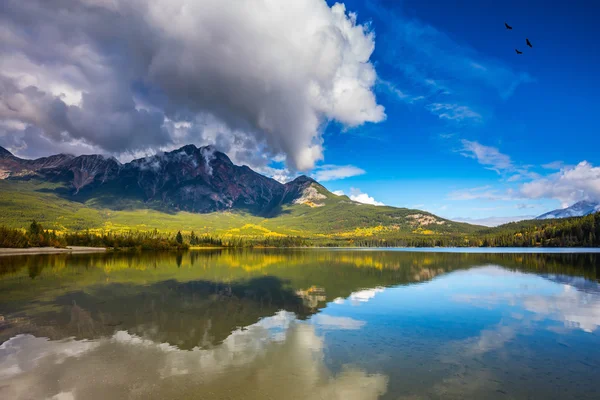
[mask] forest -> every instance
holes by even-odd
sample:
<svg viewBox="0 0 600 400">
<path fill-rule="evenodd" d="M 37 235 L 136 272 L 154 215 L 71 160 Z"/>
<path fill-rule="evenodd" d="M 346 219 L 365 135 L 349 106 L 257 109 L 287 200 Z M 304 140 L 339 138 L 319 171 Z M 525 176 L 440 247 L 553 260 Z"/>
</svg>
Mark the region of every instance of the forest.
<svg viewBox="0 0 600 400">
<path fill-rule="evenodd" d="M 186 233 L 179 231 L 174 235 L 150 231 L 133 231 L 122 233 L 109 232 L 101 234 L 84 231 L 61 234 L 45 229 L 37 222 L 33 220 L 27 230 L 23 230 L 0 227 L 0 246 L 5 248 L 87 246 L 94 247 L 151 249 L 155 250 L 184 249 L 191 247 L 230 247 L 234 248 L 253 247 L 308 247 L 312 246 L 333 247 L 600 247 L 600 212 L 589 216 L 551 220 L 534 220 L 512 223 L 493 228 L 486 228 L 470 234 L 389 234 L 348 237 L 303 237 L 299 236 L 253 237 L 225 237 L 197 234 L 193 231 Z"/>
</svg>

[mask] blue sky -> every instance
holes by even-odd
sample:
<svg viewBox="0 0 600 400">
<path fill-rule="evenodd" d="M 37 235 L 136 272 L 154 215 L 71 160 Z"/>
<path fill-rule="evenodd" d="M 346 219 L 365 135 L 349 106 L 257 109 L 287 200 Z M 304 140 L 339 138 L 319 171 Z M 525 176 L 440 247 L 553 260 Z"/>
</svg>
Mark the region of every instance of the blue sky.
<svg viewBox="0 0 600 400">
<path fill-rule="evenodd" d="M 364 175 L 327 183 L 328 188 L 349 192 L 351 187 L 359 188 L 377 200 L 390 205 L 423 208 L 443 216 L 479 218 L 536 215 L 559 206 L 570 199 L 546 197 L 535 199 L 506 194 L 508 190 L 518 191 L 521 184 L 558 172 L 546 164 L 557 162 L 573 166 L 585 160 L 594 165 L 598 165 L 600 138 L 595 110 L 598 105 L 600 52 L 595 38 L 600 37 L 600 5 L 587 2 L 526 2 L 511 1 L 493 2 L 469 1 L 370 1 L 345 1 L 348 9 L 356 12 L 359 22 L 369 22 L 376 35 L 376 47 L 371 59 L 376 67 L 379 80 L 376 90 L 378 100 L 386 109 L 387 118 L 384 122 L 366 125 L 346 132 L 331 126 L 326 135 L 326 160 L 334 164 L 352 164 L 366 170 Z M 531 50 L 524 44 L 527 36 L 534 46 Z M 505 20 L 515 29 L 508 31 L 504 26 Z M 514 48 L 525 53 L 517 57 Z"/>
<path fill-rule="evenodd" d="M 20 157 L 32 158 L 63 152 L 77 154 L 104 153 L 125 161 L 190 144 L 213 145 L 235 161 L 284 182 L 301 173 L 310 174 L 331 189 L 363 202 L 424 209 L 444 217 L 488 223 L 533 216 L 583 200 L 600 201 L 599 134 L 595 111 L 598 105 L 600 52 L 597 40 L 600 35 L 600 2 L 486 1 L 347 0 L 340 4 L 329 0 L 246 0 L 233 6 L 221 0 L 28 0 L 8 0 L 0 13 L 0 144 Z M 534 48 L 526 47 L 525 38 L 530 38 Z M 514 29 L 504 29 L 507 21 Z"/>
</svg>

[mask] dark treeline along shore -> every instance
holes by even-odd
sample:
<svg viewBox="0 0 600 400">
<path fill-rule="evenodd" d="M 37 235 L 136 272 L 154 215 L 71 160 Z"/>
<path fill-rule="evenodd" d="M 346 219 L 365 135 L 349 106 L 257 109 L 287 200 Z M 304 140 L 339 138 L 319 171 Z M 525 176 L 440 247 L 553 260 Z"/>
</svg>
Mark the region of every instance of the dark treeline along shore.
<svg viewBox="0 0 600 400">
<path fill-rule="evenodd" d="M 88 231 L 61 233 L 43 228 L 41 224 L 33 221 L 27 230 L 0 227 L 0 247 L 10 248 L 84 246 L 95 247 L 165 250 L 170 249 L 185 249 L 191 246 L 208 247 L 309 247 L 313 246 L 330 247 L 596 247 L 600 246 L 600 212 L 589 216 L 550 220 L 533 220 L 507 224 L 493 228 L 487 228 L 468 234 L 408 234 L 372 233 L 367 235 L 344 237 L 304 237 L 300 236 L 244 237 L 209 235 L 197 235 L 194 231 L 172 234 L 156 231 L 138 231 L 97 233 Z"/>
</svg>

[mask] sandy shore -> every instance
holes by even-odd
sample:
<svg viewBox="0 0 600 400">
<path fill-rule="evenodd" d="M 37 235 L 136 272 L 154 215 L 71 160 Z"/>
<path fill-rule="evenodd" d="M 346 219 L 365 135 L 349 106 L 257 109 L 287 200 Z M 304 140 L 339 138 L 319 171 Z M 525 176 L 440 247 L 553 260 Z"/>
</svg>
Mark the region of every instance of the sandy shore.
<svg viewBox="0 0 600 400">
<path fill-rule="evenodd" d="M 65 248 L 42 247 L 34 248 L 0 248 L 0 256 L 17 255 L 25 255 L 48 254 L 76 253 L 86 253 L 105 252 L 106 248 L 93 247 L 73 246 Z"/>
</svg>

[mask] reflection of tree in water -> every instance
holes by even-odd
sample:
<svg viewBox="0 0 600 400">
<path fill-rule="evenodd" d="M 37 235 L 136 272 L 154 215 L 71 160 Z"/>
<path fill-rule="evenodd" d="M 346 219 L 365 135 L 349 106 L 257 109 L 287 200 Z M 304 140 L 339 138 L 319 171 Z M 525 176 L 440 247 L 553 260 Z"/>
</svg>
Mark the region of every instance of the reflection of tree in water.
<svg viewBox="0 0 600 400">
<path fill-rule="evenodd" d="M 116 330 L 122 329 L 161 342 L 166 342 L 183 348 L 216 345 L 237 328 L 253 324 L 261 318 L 272 315 L 281 310 L 292 312 L 302 320 L 315 311 L 307 308 L 293 290 L 285 286 L 285 282 L 275 277 L 267 276 L 239 283 L 227 283 L 204 281 L 178 282 L 173 280 L 161 282 L 147 286 L 116 284 L 98 286 L 92 290 L 71 292 L 55 299 L 52 305 L 63 311 L 42 313 L 36 317 L 36 326 L 21 325 L 22 331 L 11 329 L 9 335 L 20 333 L 37 333 L 41 326 L 54 325 L 54 331 L 49 337 L 56 339 L 63 337 L 91 338 L 109 335 Z"/>
<path fill-rule="evenodd" d="M 158 252 L 0 257 L 0 302 L 5 320 L 0 326 L 0 342 L 18 333 L 34 333 L 54 338 L 72 336 L 89 338 L 110 335 L 115 331 L 121 329 L 187 348 L 199 345 L 208 346 L 218 343 L 234 329 L 251 324 L 280 310 L 294 311 L 301 319 L 317 311 L 329 301 L 350 296 L 354 292 L 364 289 L 422 282 L 451 271 L 492 264 L 515 270 L 547 274 L 568 274 L 597 279 L 600 257 L 594 254 L 477 254 L 455 253 L 412 253 L 381 251 L 254 250 L 247 251 L 207 250 L 184 253 L 162 253 Z"/>
</svg>

